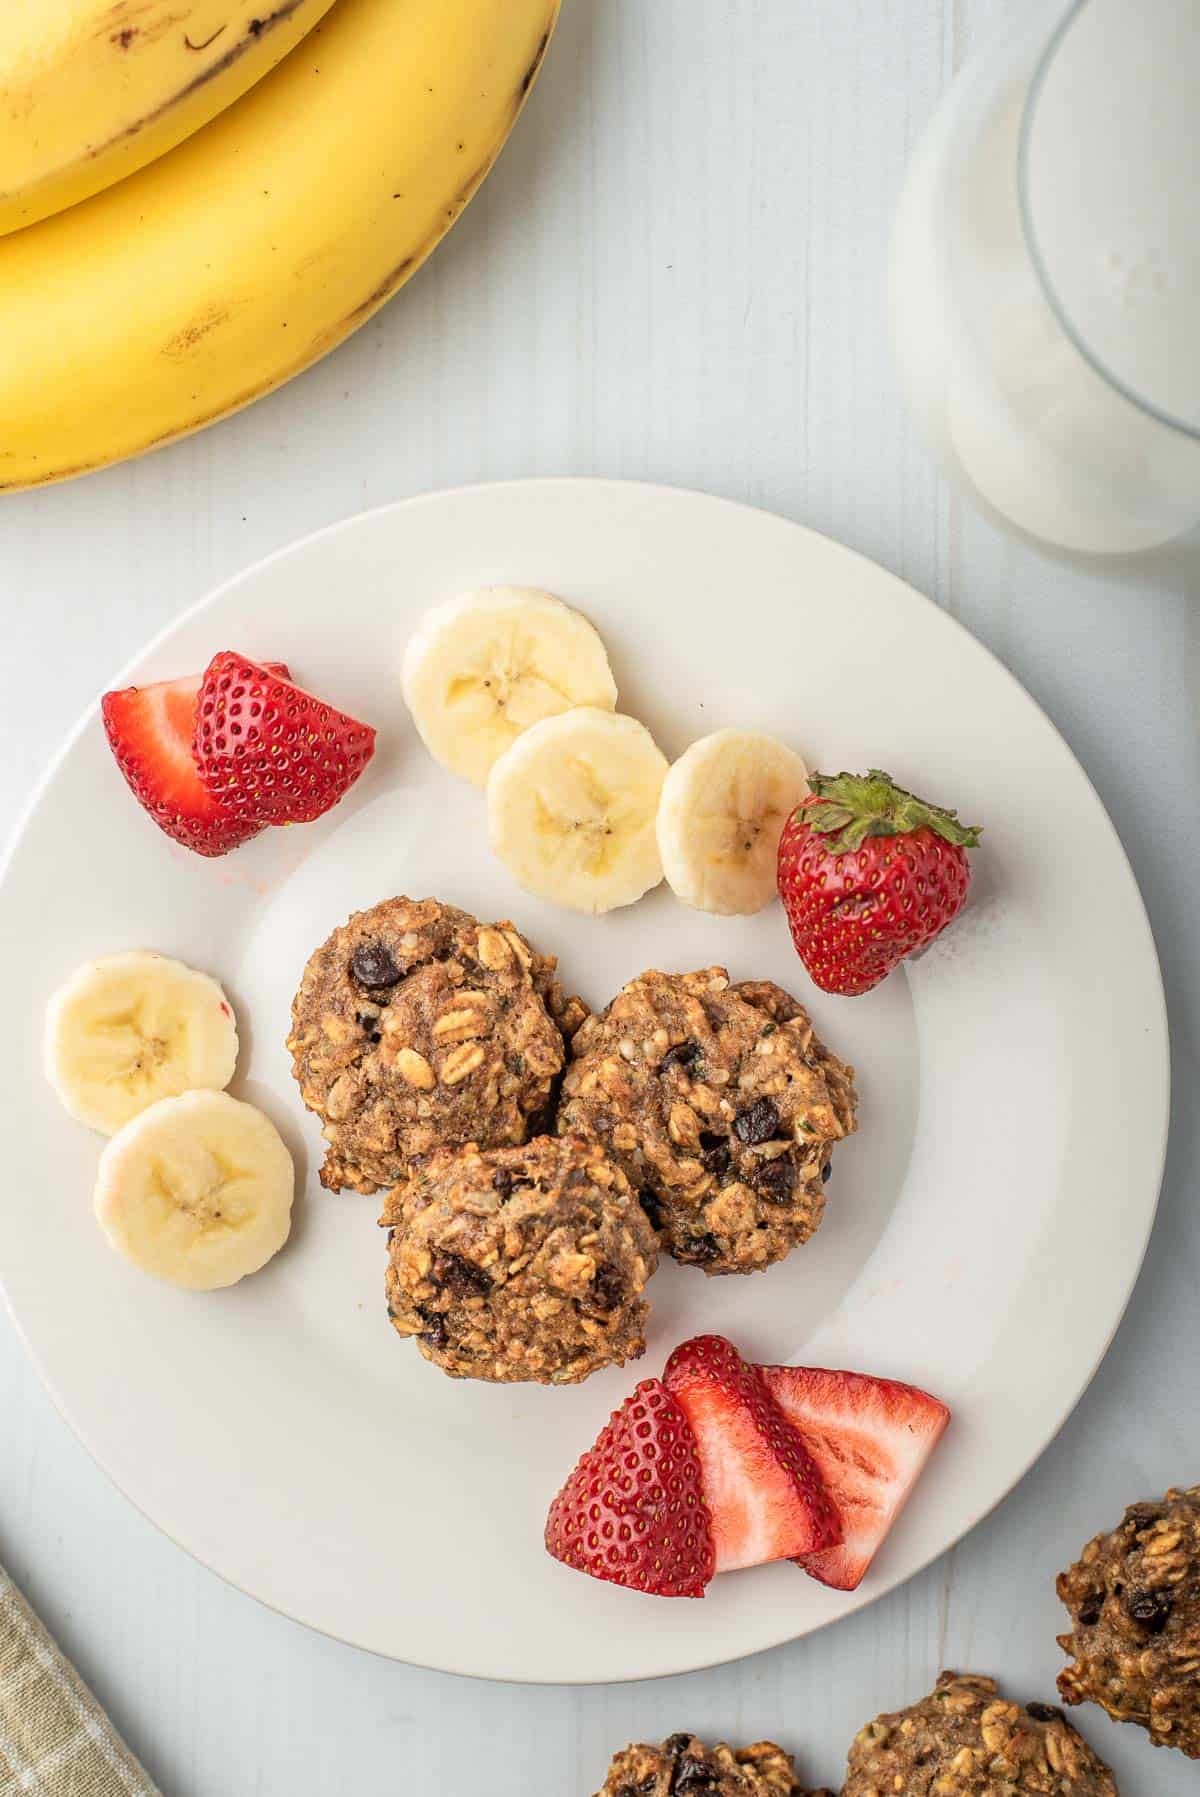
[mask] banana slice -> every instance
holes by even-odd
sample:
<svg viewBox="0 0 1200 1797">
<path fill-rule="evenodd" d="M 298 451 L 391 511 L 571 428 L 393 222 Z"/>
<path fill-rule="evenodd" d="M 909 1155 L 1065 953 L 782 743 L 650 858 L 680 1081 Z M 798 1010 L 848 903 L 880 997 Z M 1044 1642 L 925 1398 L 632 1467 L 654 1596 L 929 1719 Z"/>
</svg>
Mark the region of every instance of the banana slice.
<svg viewBox="0 0 1200 1797">
<path fill-rule="evenodd" d="M 239 1049 L 234 1012 L 218 982 L 176 960 L 147 950 L 108 955 L 83 965 L 51 999 L 46 1018 L 45 1061 L 47 1075 L 69 1113 L 89 1126 L 109 1136 L 155 1101 L 197 1088 L 223 1089 L 232 1078 Z"/>
<path fill-rule="evenodd" d="M 657 820 L 657 835 L 665 876 L 678 898 L 697 909 L 721 915 L 747 915 L 759 911 L 776 896 L 776 851 L 785 821 L 808 790 L 806 765 L 795 752 L 770 737 L 726 728 L 698 741 L 672 766 L 663 785 Z"/>
<path fill-rule="evenodd" d="M 283 1245 L 290 1231 L 294 1186 L 293 1162 L 275 1127 L 262 1112 L 219 1091 L 193 1091 L 157 1102 L 125 1125 L 106 1145 L 101 1156 L 94 1197 L 95 1214 L 112 1247 L 145 1272 L 187 1289 L 206 1290 L 228 1286 L 262 1267 Z"/>
<path fill-rule="evenodd" d="M 596 914 L 634 902 L 663 878 L 655 827 L 659 796 L 668 764 L 645 727 L 632 718 L 596 708 L 579 708 L 539 722 L 519 737 L 494 766 L 486 786 L 490 845 L 526 891 L 575 910 Z"/>
<path fill-rule="evenodd" d="M 582 705 L 613 711 L 618 696 L 603 642 L 589 621 L 547 591 L 498 586 L 467 593 L 430 611 L 409 643 L 403 666 L 402 689 L 418 730 L 429 751 L 445 768 L 485 787 L 491 766 L 522 732 L 543 719 Z"/>
</svg>

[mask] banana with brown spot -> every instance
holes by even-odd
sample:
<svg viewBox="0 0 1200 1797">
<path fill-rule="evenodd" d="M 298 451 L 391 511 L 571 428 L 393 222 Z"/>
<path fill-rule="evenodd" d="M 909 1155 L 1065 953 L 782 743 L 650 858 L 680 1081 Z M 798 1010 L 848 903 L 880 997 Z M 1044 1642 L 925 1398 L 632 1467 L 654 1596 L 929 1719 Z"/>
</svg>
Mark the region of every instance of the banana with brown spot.
<svg viewBox="0 0 1200 1797">
<path fill-rule="evenodd" d="M 0 240 L 0 492 L 60 480 L 145 451 L 198 429 L 267 393 L 326 353 L 383 304 L 433 250 L 487 174 L 523 105 L 557 21 L 557 0 L 339 0 L 316 27 L 236 105 L 141 171 L 65 211 Z"/>
<path fill-rule="evenodd" d="M 94 195 L 166 153 L 242 96 L 289 52 L 328 10 L 333 0 L 281 0 L 265 8 L 262 0 L 38 0 L 32 5 L 11 3 L 0 7 L 0 233 L 22 229 Z"/>
</svg>

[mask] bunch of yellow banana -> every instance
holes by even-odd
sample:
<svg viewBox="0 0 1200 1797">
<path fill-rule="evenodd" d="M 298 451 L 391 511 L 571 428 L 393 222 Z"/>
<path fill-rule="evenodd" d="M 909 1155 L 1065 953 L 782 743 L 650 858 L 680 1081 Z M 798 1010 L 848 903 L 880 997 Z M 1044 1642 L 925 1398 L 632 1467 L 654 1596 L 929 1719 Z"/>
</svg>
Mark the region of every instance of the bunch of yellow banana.
<svg viewBox="0 0 1200 1797">
<path fill-rule="evenodd" d="M 390 297 L 434 248 L 482 181 L 507 137 L 543 59 L 561 0 L 257 0 L 257 11 L 244 0 L 0 0 L 0 492 L 63 479 L 157 446 L 213 421 L 271 390 L 330 350 Z"/>
<path fill-rule="evenodd" d="M 0 233 L 18 229 L 85 199 L 165 153 L 239 97 L 283 57 L 328 10 L 332 0 L 289 0 L 264 8 L 263 0 L 9 0 L 0 10 Z"/>
</svg>

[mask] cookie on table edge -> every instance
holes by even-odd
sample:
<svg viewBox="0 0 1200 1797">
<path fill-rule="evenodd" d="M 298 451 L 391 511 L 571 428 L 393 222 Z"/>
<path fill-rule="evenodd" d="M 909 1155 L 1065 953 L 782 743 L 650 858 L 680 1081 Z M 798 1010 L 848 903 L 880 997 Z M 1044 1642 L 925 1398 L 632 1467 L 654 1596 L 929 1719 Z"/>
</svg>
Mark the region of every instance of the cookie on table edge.
<svg viewBox="0 0 1200 1797">
<path fill-rule="evenodd" d="M 1023 1797 L 1118 1797 L 1112 1774 L 1055 1706 L 1034 1702 L 1024 1706 L 999 1696 L 995 1681 L 985 1676 L 942 1672 L 932 1693 L 904 1709 L 879 1716 L 860 1730 L 851 1747 L 842 1797 L 878 1797 L 879 1793 L 903 1792 L 904 1797 L 996 1797 L 1003 1789 Z"/>
<path fill-rule="evenodd" d="M 721 1742 L 709 1748 L 685 1731 L 673 1735 L 659 1745 L 632 1744 L 614 1756 L 599 1797 L 834 1797 L 830 1791 L 811 1791 L 799 1783 L 792 1757 L 774 1743 L 761 1742 L 736 1750 Z"/>
<path fill-rule="evenodd" d="M 1059 1693 L 1068 1704 L 1097 1703 L 1113 1720 L 1143 1727 L 1153 1745 L 1175 1747 L 1190 1759 L 1200 1758 L 1200 1487 L 1169 1489 L 1162 1499 L 1132 1504 L 1115 1530 L 1095 1536 L 1056 1584 L 1057 1594 L 1070 1613 L 1073 1629 L 1057 1639 L 1074 1661 L 1058 1677 Z"/>
</svg>

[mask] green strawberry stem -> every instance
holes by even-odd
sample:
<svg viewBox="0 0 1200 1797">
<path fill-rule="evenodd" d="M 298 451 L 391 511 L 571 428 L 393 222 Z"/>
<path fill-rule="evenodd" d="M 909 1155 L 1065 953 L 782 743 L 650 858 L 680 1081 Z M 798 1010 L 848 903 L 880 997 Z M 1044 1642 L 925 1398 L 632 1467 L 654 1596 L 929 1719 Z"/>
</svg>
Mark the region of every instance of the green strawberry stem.
<svg viewBox="0 0 1200 1797">
<path fill-rule="evenodd" d="M 809 782 L 812 794 L 823 802 L 806 810 L 803 820 L 809 829 L 826 839 L 824 846 L 834 856 L 858 850 L 866 838 L 909 834 L 926 827 L 954 847 L 977 847 L 982 829 L 960 823 L 955 811 L 930 804 L 897 785 L 886 772 L 873 768 L 864 776 L 843 772 L 833 777 L 814 773 Z"/>
</svg>

